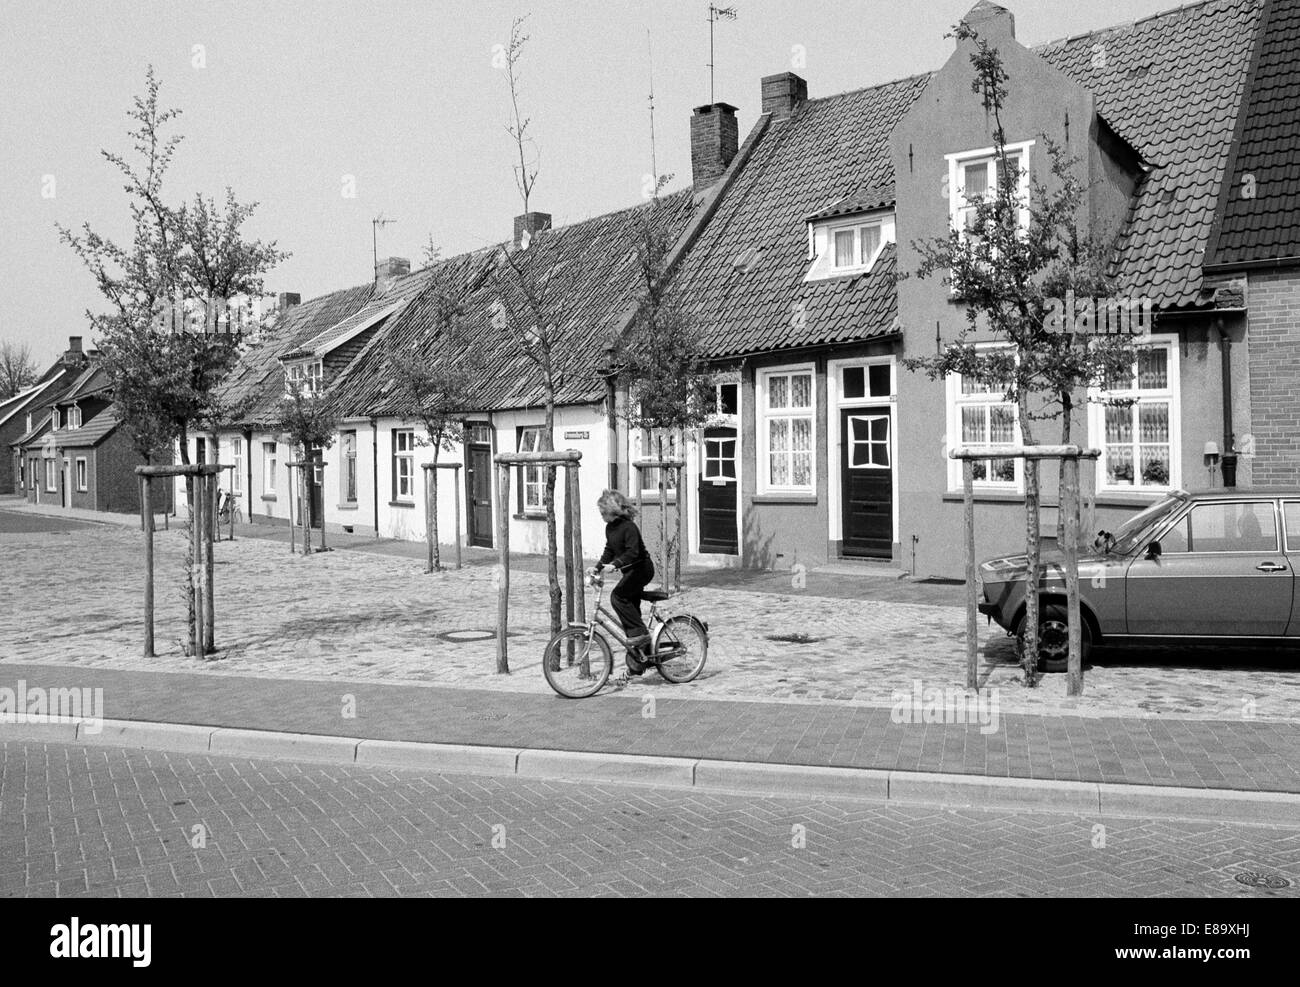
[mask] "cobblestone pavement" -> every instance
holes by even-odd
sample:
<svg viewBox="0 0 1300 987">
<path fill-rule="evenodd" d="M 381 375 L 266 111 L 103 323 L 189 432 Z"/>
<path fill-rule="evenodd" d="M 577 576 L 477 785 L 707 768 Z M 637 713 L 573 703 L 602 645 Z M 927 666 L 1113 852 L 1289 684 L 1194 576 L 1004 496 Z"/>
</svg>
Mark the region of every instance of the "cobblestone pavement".
<svg viewBox="0 0 1300 987">
<path fill-rule="evenodd" d="M 0 617 L 0 660 L 315 678 L 369 679 L 546 693 L 539 657 L 548 635 L 544 575 L 524 571 L 511 573 L 511 676 L 495 675 L 495 569 L 484 565 L 426 576 L 417 561 L 352 551 L 290 556 L 284 545 L 248 538 L 218 544 L 215 571 L 219 660 L 198 661 L 184 656 L 180 645 L 185 619 L 179 582 L 184 563 L 184 534 L 174 529 L 156 534 L 157 658 L 141 658 L 142 534 L 130 528 L 98 526 L 82 530 L 0 534 L 5 559 Z M 964 612 L 960 607 L 817 597 L 792 586 L 786 594 L 706 588 L 690 590 L 670 606 L 689 608 L 711 624 L 709 665 L 697 682 L 669 687 L 652 675 L 633 688 L 670 688 L 674 697 L 891 704 L 895 690 L 909 693 L 918 679 L 929 689 L 964 683 Z M 998 628 L 981 627 L 983 683 L 998 689 L 1003 710 L 1069 711 L 1087 715 L 1157 715 L 1241 719 L 1244 708 L 1263 719 L 1300 719 L 1300 660 L 1292 655 L 1228 655 L 1229 667 L 1215 667 L 1220 656 L 1125 652 L 1098 658 L 1087 671 L 1086 697 L 1067 701 L 1063 675 L 1046 676 L 1035 691 L 1020 687 L 1011 644 Z M 793 634 L 801 643 L 772 641 Z"/>
<path fill-rule="evenodd" d="M 1300 829 L 986 810 L 962 810 L 856 802 L 726 796 L 640 786 L 594 786 L 96 748 L 12 743 L 0 744 L 0 897 L 69 896 L 722 895 L 778 896 L 835 895 L 963 896 L 1296 897 L 1300 894 Z M 1247 888 L 1234 879 L 1244 871 L 1281 875 L 1293 884 L 1277 891 Z"/>
</svg>

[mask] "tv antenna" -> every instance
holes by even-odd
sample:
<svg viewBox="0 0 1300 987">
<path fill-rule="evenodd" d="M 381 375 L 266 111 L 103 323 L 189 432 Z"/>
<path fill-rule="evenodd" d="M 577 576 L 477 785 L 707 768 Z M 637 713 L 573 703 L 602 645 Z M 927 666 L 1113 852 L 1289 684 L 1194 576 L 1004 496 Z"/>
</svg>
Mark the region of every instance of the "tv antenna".
<svg viewBox="0 0 1300 987">
<path fill-rule="evenodd" d="M 717 7 L 711 3 L 709 7 L 710 43 L 710 60 L 708 64 L 710 71 L 710 103 L 715 103 L 714 88 L 714 24 L 720 20 L 736 20 L 737 12 L 734 7 Z"/>
<path fill-rule="evenodd" d="M 376 286 L 378 282 L 377 265 L 377 229 L 382 226 L 393 224 L 398 220 L 386 218 L 382 212 L 378 216 L 372 219 L 372 262 L 373 282 Z"/>
<path fill-rule="evenodd" d="M 650 89 L 648 100 L 649 104 L 650 128 L 650 140 L 652 160 L 652 176 L 656 184 L 657 192 L 658 178 L 655 145 L 654 115 L 653 66 L 653 55 L 650 29 L 647 27 L 647 44 L 649 59 L 649 67 Z"/>
</svg>

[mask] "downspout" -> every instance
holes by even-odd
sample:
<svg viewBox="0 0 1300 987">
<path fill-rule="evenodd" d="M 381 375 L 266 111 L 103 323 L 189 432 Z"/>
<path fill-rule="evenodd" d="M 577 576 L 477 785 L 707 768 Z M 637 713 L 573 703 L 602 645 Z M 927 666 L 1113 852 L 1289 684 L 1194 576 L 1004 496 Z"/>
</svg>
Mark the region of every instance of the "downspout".
<svg viewBox="0 0 1300 987">
<path fill-rule="evenodd" d="M 247 512 L 246 519 L 251 525 L 254 514 L 253 507 L 253 486 L 252 481 L 253 473 L 252 469 L 253 451 L 252 447 L 253 439 L 253 432 L 252 428 L 245 428 L 244 433 L 245 446 L 246 486 Z"/>
<path fill-rule="evenodd" d="M 378 437 L 377 418 L 372 417 L 370 421 L 372 428 L 372 478 L 374 513 L 374 526 L 376 540 L 380 538 L 379 519 L 378 478 Z"/>
<path fill-rule="evenodd" d="M 1216 321 L 1216 327 L 1220 336 L 1223 420 L 1223 441 L 1221 462 L 1225 487 L 1236 486 L 1237 457 L 1234 444 L 1235 440 L 1232 411 L 1232 381 L 1231 338 L 1224 325 L 1221 315 Z"/>
</svg>

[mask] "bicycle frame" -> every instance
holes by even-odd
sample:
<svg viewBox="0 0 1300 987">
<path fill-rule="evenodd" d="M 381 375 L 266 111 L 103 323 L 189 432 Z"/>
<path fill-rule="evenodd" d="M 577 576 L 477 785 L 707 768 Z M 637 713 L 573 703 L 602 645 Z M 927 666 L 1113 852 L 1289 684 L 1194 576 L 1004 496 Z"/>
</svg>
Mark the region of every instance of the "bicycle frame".
<svg viewBox="0 0 1300 987">
<path fill-rule="evenodd" d="M 615 615 L 605 606 L 603 600 L 603 578 L 596 588 L 595 611 L 590 620 L 586 622 L 574 622 L 568 626 L 584 627 L 589 630 L 588 639 L 598 628 L 626 650 L 630 646 Z M 654 627 L 662 621 L 656 604 L 652 603 L 650 609 L 650 618 L 647 622 L 647 628 L 653 636 Z"/>
</svg>

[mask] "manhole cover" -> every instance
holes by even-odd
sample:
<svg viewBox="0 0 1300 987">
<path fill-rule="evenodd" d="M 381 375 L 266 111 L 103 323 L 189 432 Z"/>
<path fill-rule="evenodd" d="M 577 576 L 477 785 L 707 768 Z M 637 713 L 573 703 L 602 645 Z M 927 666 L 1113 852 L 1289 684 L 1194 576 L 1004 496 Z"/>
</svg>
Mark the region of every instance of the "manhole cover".
<svg viewBox="0 0 1300 987">
<path fill-rule="evenodd" d="M 792 633 L 783 635 L 770 635 L 766 636 L 767 640 L 779 643 L 796 644 L 802 645 L 814 643 L 823 639 L 802 633 Z"/>
<path fill-rule="evenodd" d="M 496 634 L 494 630 L 478 629 L 460 629 L 440 633 L 436 635 L 439 639 L 455 643 L 464 643 L 496 639 Z"/>
<path fill-rule="evenodd" d="M 1287 888 L 1292 884 L 1289 880 L 1278 875 L 1260 872 L 1249 871 L 1236 874 L 1234 879 L 1239 883 L 1247 886 L 1275 890 Z"/>
</svg>

